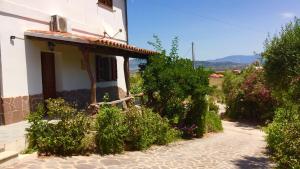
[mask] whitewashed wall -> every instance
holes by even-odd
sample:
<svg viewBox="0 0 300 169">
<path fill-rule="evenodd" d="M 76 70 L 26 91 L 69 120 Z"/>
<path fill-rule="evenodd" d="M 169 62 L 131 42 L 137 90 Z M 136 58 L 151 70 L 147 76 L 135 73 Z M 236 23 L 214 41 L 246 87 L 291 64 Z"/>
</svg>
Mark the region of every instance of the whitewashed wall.
<svg viewBox="0 0 300 169">
<path fill-rule="evenodd" d="M 45 24 L 26 20 L 6 15 L 7 13 L 46 22 L 49 22 L 51 15 L 57 14 L 67 18 L 72 28 L 88 32 L 94 34 L 101 34 L 105 31 L 112 35 L 116 33 L 119 29 L 123 29 L 122 33 L 118 34 L 115 38 L 122 40 L 126 40 L 124 0 L 114 0 L 114 6 L 113 11 L 100 7 L 96 4 L 98 0 L 53 0 L 49 1 L 43 0 L 0 0 L 0 38 L 2 69 L 2 78 L 3 88 L 1 93 L 2 97 L 12 97 L 38 94 L 42 93 L 41 67 L 40 54 L 41 51 L 47 51 L 47 43 L 29 40 L 24 40 L 24 32 L 30 29 L 45 30 L 49 30 L 49 26 Z M 78 49 L 74 47 L 67 47 L 64 45 L 57 45 L 55 50 L 57 91 L 81 89 L 88 89 L 90 86 L 88 76 L 86 72 L 80 69 L 80 53 Z M 123 57 L 117 57 L 118 69 L 118 81 L 99 84 L 97 85 L 102 87 L 114 85 L 117 85 L 125 91 L 126 89 L 123 67 Z M 12 44 L 10 40 L 10 36 L 15 36 L 21 39 L 15 39 Z M 78 32 L 74 31 L 72 32 L 78 34 Z"/>
</svg>

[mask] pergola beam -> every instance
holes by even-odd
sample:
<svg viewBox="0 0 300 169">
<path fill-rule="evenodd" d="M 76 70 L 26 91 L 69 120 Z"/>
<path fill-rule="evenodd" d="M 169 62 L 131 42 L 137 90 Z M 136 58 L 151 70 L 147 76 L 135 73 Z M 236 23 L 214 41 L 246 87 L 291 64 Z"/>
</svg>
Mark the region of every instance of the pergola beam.
<svg viewBox="0 0 300 169">
<path fill-rule="evenodd" d="M 96 79 L 94 74 L 91 68 L 89 57 L 89 55 L 90 53 L 88 48 L 81 48 L 81 51 L 82 53 L 84 66 L 89 76 L 90 81 L 91 85 L 90 94 L 90 102 L 91 104 L 95 104 L 97 103 L 96 94 Z"/>
<path fill-rule="evenodd" d="M 129 63 L 129 57 L 124 57 L 124 72 L 126 85 L 127 93 L 127 97 L 130 96 L 130 81 L 129 77 L 130 78 Z"/>
</svg>

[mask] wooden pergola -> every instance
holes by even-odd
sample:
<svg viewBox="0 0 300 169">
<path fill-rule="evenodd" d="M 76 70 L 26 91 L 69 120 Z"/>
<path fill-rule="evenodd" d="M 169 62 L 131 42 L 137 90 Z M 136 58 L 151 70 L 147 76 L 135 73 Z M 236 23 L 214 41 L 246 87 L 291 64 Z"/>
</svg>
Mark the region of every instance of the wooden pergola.
<svg viewBox="0 0 300 169">
<path fill-rule="evenodd" d="M 126 84 L 127 92 L 127 96 L 129 96 L 130 84 L 129 80 L 130 76 L 129 67 L 129 58 L 134 58 L 147 59 L 151 55 L 157 54 L 157 52 L 152 51 L 135 47 L 127 44 L 118 42 L 111 39 L 84 36 L 68 33 L 53 32 L 49 31 L 34 30 L 30 30 L 25 32 L 25 36 L 30 39 L 37 39 L 43 41 L 51 42 L 59 44 L 65 44 L 75 46 L 79 48 L 82 54 L 84 65 L 88 74 L 90 81 L 91 86 L 90 91 L 91 95 L 90 100 L 90 104 L 97 104 L 96 94 L 97 96 L 96 89 L 96 76 L 91 67 L 90 62 L 90 56 L 89 58 L 91 52 L 96 52 L 109 55 L 122 56 L 124 57 L 124 72 Z"/>
</svg>

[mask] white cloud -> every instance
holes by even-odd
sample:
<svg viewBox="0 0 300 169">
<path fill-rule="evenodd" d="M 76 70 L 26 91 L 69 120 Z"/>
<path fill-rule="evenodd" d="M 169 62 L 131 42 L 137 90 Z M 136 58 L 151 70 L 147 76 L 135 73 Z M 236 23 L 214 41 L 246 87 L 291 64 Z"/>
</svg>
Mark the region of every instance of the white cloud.
<svg viewBox="0 0 300 169">
<path fill-rule="evenodd" d="M 295 17 L 297 15 L 295 13 L 289 12 L 285 12 L 280 14 L 282 18 L 286 19 L 290 19 Z"/>
</svg>

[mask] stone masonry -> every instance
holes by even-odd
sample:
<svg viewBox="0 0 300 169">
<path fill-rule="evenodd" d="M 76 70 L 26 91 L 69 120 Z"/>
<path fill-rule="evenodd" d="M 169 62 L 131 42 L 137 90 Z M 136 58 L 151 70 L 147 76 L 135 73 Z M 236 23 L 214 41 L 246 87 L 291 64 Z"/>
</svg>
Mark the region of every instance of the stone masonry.
<svg viewBox="0 0 300 169">
<path fill-rule="evenodd" d="M 28 115 L 30 111 L 33 111 L 37 104 L 43 101 L 43 96 L 41 95 L 33 95 L 31 96 L 23 96 L 7 98 L 3 98 L 2 100 L 4 124 L 9 124 L 17 122 L 24 120 L 27 115 Z"/>
<path fill-rule="evenodd" d="M 44 101 L 43 94 L 38 94 L 40 95 L 23 96 L 7 98 L 2 98 L 2 111 L 0 111 L 0 125 L 5 125 L 23 121 L 30 112 L 35 110 L 36 106 Z M 76 105 L 80 108 L 86 108 L 88 105 L 90 97 L 90 89 L 84 89 L 82 90 L 77 90 L 69 91 L 57 92 L 57 97 L 63 98 L 67 101 Z M 97 88 L 97 102 L 101 102 L 105 93 L 108 93 L 110 97 L 110 100 L 115 100 L 120 99 L 126 97 L 126 92 L 121 89 L 122 88 L 116 87 L 108 87 L 106 88 Z"/>
</svg>

